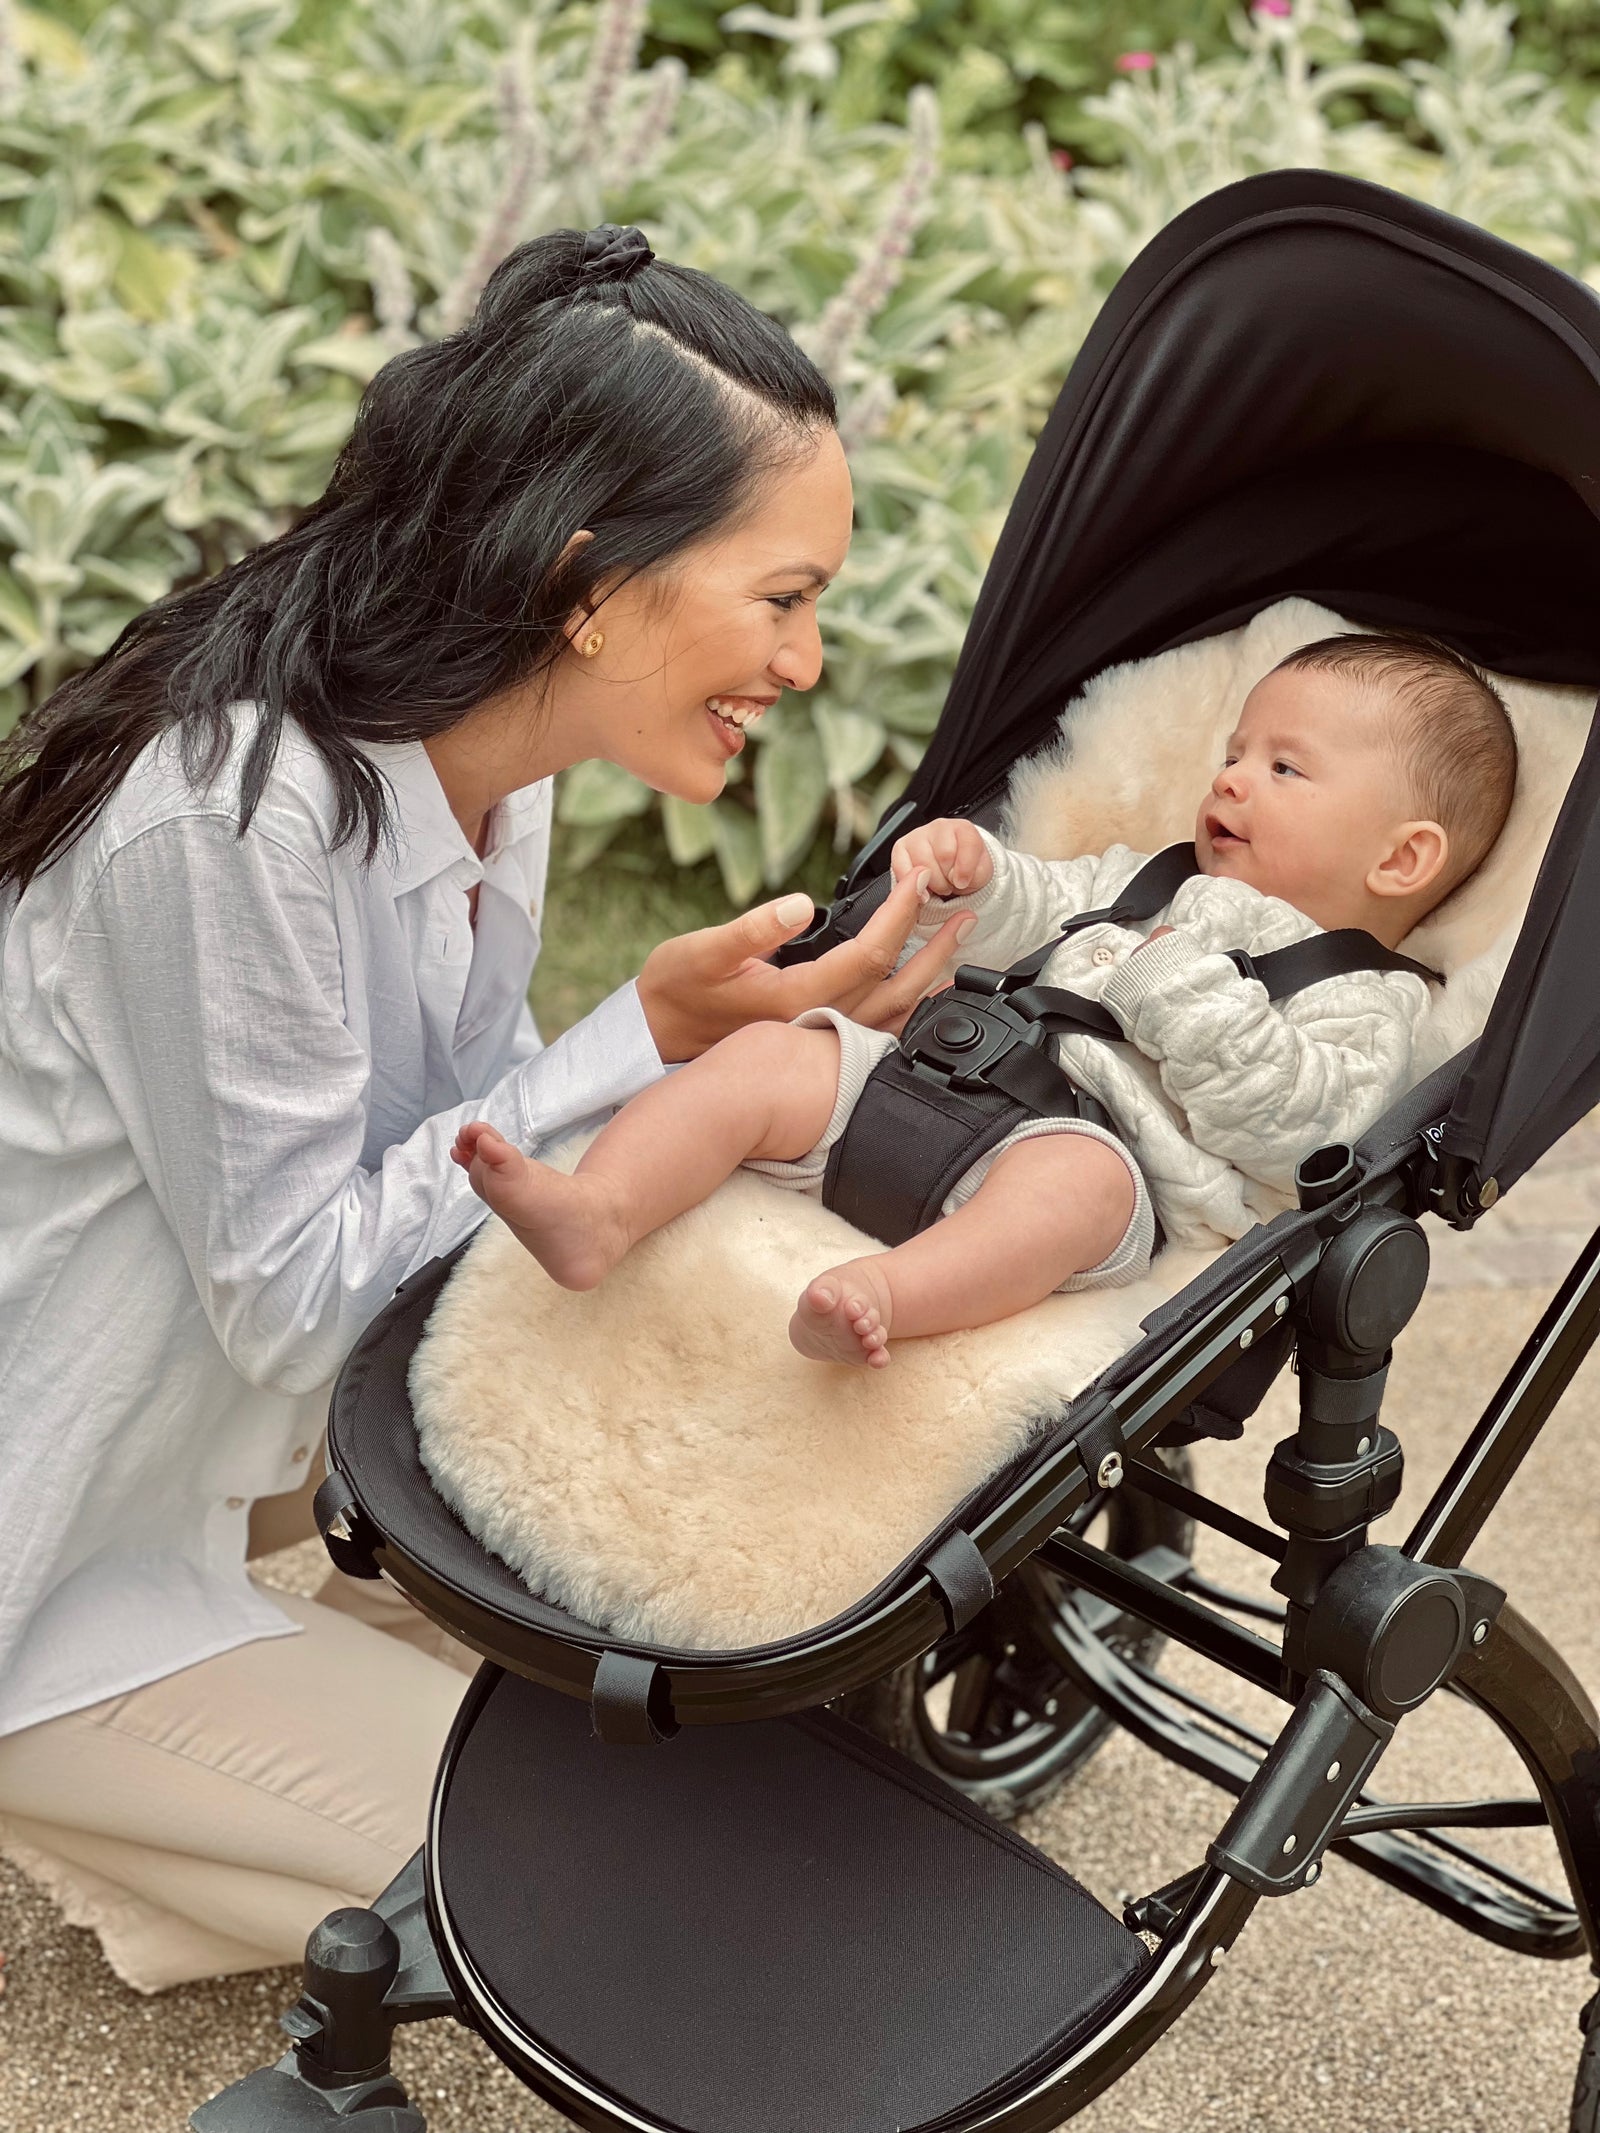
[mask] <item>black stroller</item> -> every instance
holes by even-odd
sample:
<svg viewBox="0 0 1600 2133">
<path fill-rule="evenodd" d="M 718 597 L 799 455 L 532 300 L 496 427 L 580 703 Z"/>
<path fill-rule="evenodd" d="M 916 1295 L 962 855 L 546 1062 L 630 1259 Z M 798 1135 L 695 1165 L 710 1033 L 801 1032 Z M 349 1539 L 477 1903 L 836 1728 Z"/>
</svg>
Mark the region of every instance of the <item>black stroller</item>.
<svg viewBox="0 0 1600 2133">
<path fill-rule="evenodd" d="M 1143 1336 L 859 1605 L 813 1632 L 738 1653 L 662 1650 L 620 1641 L 533 1597 L 448 1511 L 420 1467 L 406 1380 L 411 1353 L 459 1251 L 412 1276 L 349 1356 L 335 1392 L 319 1518 L 332 1559 L 352 1576 L 386 1575 L 485 1658 L 446 1747 L 424 1848 L 371 1909 L 337 1911 L 312 1935 L 286 2056 L 198 2110 L 200 2133 L 288 2133 L 349 2118 L 371 2133 L 423 2133 L 388 2063 L 394 2024 L 446 2014 L 475 2028 L 520 2078 L 578 2124 L 610 2133 L 1028 2133 L 1074 2116 L 1164 2033 L 1205 1986 L 1258 1903 L 1313 1884 L 1329 1849 L 1506 1949 L 1600 1959 L 1600 1732 L 1583 1689 L 1502 1591 L 1459 1565 L 1600 1328 L 1600 1235 L 1587 1247 L 1402 1546 L 1371 1544 L 1367 1528 L 1399 1495 L 1402 1445 L 1380 1417 L 1389 1354 L 1428 1280 L 1425 1216 L 1470 1227 L 1600 1096 L 1600 999 L 1591 944 L 1600 902 L 1600 737 L 1590 733 L 1484 1036 L 1413 1090 L 1359 1145 L 1322 1148 L 1299 1169 L 1300 1207 L 1253 1231 L 1145 1322 Z M 1213 636 L 1298 593 L 1370 625 L 1424 628 L 1504 674 L 1600 686 L 1600 303 L 1556 270 L 1477 230 L 1372 186 L 1316 172 L 1284 172 L 1232 185 L 1179 216 L 1124 274 L 1085 343 L 1009 515 L 938 730 L 910 790 L 797 953 L 816 953 L 882 896 L 888 843 L 910 820 L 960 812 L 990 820 L 1013 764 L 1052 736 L 1062 703 L 1105 667 Z M 1115 1723 L 1235 1797 L 1203 1860 L 1115 1916 L 988 1812 L 1038 1798 Z M 1526 1763 L 1538 1799 L 1376 1804 L 1368 1783 L 1398 1723 L 1443 1688 L 1484 1709 Z M 1300 1424 L 1266 1460 L 1266 1526 L 1199 1496 L 1176 1446 L 1239 1429 L 1293 1358 Z M 1282 1700 L 1282 1730 L 1253 1746 L 1148 1663 L 1164 1637 Z M 1192 1521 L 1217 1528 L 1274 1563 L 1282 1635 L 1245 1627 L 1187 1560 Z M 1556 1898 L 1442 1831 L 1549 1822 L 1571 1886 Z M 1574 2133 L 1600 2133 L 1600 2022 L 1579 2071 Z M 1084 1537 L 1109 1509 L 1108 1544 Z"/>
</svg>

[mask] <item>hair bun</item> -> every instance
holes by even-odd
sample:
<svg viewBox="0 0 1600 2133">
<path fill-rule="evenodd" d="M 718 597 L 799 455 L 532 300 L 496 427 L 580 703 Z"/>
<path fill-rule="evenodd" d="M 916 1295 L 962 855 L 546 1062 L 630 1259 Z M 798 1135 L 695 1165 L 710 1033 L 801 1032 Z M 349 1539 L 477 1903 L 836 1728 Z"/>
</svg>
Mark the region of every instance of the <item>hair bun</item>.
<svg viewBox="0 0 1600 2133">
<path fill-rule="evenodd" d="M 643 230 L 635 226 L 622 227 L 603 223 L 584 234 L 578 269 L 578 287 L 587 286 L 598 282 L 627 280 L 656 258 Z"/>
</svg>

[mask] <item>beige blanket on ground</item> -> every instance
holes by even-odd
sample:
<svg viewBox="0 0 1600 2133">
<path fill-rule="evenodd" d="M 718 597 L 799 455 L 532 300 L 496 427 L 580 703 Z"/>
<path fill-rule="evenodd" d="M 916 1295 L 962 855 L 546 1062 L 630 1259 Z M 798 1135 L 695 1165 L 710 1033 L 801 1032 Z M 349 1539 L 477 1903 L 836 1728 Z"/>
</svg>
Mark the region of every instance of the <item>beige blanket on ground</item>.
<svg viewBox="0 0 1600 2133">
<path fill-rule="evenodd" d="M 912 1554 L 955 1505 L 1139 1336 L 1139 1321 L 1208 1263 L 1204 1253 L 1165 1251 L 1138 1286 L 1057 1297 L 989 1328 L 895 1343 L 893 1366 L 877 1372 L 806 1362 L 789 1347 L 786 1327 L 800 1289 L 816 1271 L 872 1248 L 871 1241 L 819 1204 L 741 1172 L 704 1204 L 648 1239 L 593 1293 L 561 1290 L 494 1217 L 463 1256 L 434 1309 L 409 1374 L 423 1463 L 470 1531 L 546 1598 L 620 1635 L 669 1646 L 727 1650 L 759 1645 L 825 1622 L 864 1596 Z M 1019 846 L 1052 857 L 1121 840 L 1149 852 L 1190 833 L 1194 809 L 1249 687 L 1291 648 L 1342 627 L 1338 618 L 1303 601 L 1285 601 L 1244 628 L 1101 676 L 1063 719 L 1064 745 L 1020 768 L 1005 833 Z M 1593 709 L 1589 693 L 1504 682 L 1523 753 L 1514 815 L 1485 868 L 1407 940 L 1407 951 L 1450 975 L 1422 1032 L 1418 1079 L 1481 1029 Z"/>
</svg>

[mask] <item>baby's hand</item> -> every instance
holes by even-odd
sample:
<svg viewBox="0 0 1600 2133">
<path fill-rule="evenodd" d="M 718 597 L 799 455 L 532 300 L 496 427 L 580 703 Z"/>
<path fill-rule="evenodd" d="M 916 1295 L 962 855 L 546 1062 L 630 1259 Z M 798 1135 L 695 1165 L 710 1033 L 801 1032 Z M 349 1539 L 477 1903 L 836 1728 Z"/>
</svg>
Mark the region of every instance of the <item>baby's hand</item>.
<svg viewBox="0 0 1600 2133">
<path fill-rule="evenodd" d="M 894 844 L 891 864 L 896 882 L 923 868 L 928 870 L 930 893 L 943 897 L 961 895 L 988 884 L 993 874 L 993 860 L 976 825 L 961 819 L 942 819 L 911 832 Z"/>
<path fill-rule="evenodd" d="M 1131 953 L 1137 954 L 1140 948 L 1176 931 L 1171 925 L 1163 925 L 1154 929 Z"/>
</svg>

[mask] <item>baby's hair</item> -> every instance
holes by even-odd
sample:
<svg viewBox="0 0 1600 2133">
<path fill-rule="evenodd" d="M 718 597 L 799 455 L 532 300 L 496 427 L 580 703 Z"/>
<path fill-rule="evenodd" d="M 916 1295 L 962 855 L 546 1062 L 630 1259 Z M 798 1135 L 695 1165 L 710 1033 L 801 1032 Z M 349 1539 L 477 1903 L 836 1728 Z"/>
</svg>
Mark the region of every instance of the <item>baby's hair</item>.
<svg viewBox="0 0 1600 2133">
<path fill-rule="evenodd" d="M 1448 881 L 1451 888 L 1473 872 L 1493 847 L 1509 814 L 1516 782 L 1517 744 L 1504 701 L 1485 674 L 1472 662 L 1441 641 L 1418 631 L 1332 635 L 1291 652 L 1273 671 L 1313 670 L 1387 686 L 1392 703 L 1391 739 L 1410 784 L 1412 801 L 1422 816 L 1442 824 L 1452 842 Z"/>
</svg>

